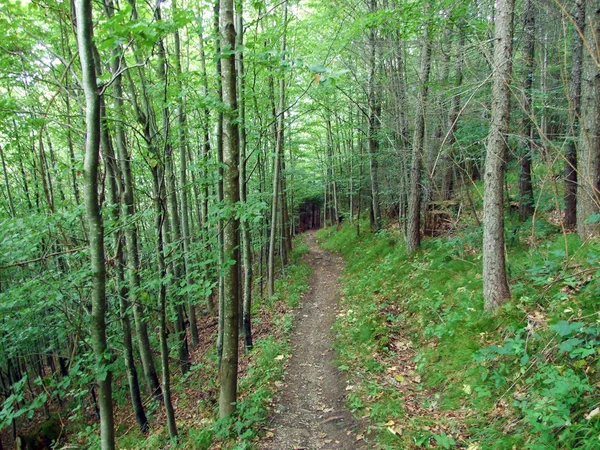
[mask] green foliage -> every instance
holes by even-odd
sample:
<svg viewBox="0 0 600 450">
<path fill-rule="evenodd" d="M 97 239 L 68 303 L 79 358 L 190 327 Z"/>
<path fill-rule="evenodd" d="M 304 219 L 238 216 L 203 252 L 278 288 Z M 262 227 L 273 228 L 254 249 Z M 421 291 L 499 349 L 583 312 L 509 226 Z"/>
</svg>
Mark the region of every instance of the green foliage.
<svg viewBox="0 0 600 450">
<path fill-rule="evenodd" d="M 593 311 L 584 315 L 596 286 L 581 279 L 581 266 L 596 265 L 597 245 L 582 248 L 576 237 L 569 236 L 567 241 L 552 228 L 535 248 L 522 242 L 509 253 L 514 299 L 493 316 L 484 313 L 481 281 L 480 230 L 467 228 L 452 236 L 425 240 L 422 252 L 407 259 L 401 237 L 389 231 L 357 237 L 353 227 L 345 226 L 339 231 L 329 228 L 318 233 L 324 247 L 341 252 L 347 258 L 341 314 L 336 323 L 336 349 L 341 369 L 347 372 L 355 388 L 348 398 L 348 405 L 359 416 L 367 415 L 377 433 L 374 439 L 385 448 L 436 446 L 442 448 L 477 445 L 481 448 L 593 448 L 600 424 L 595 417 L 598 361 L 600 350 L 599 330 Z M 403 405 L 409 396 L 422 399 L 424 409 L 412 410 L 408 419 Z M 413 387 L 408 392 L 396 387 L 408 384 Z M 394 430 L 398 423 L 403 424 L 401 433 Z M 464 410 L 472 413 L 459 420 Z M 406 361 L 406 351 L 413 356 Z"/>
</svg>

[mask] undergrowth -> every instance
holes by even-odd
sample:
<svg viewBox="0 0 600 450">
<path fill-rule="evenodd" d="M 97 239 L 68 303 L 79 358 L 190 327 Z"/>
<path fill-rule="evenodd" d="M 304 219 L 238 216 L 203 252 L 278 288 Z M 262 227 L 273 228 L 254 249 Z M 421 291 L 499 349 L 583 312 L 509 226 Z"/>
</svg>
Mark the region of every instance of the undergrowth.
<svg viewBox="0 0 600 450">
<path fill-rule="evenodd" d="M 238 381 L 238 402 L 235 414 L 226 420 L 217 419 L 218 375 L 216 353 L 214 344 L 200 363 L 192 367 L 191 374 L 174 382 L 173 391 L 181 395 L 191 391 L 198 400 L 195 404 L 191 402 L 185 407 L 197 410 L 190 413 L 190 420 L 179 420 L 179 442 L 170 442 L 164 429 L 145 437 L 131 430 L 118 441 L 118 448 L 132 449 L 164 448 L 201 450 L 215 447 L 222 448 L 251 449 L 267 419 L 268 407 L 275 393 L 276 383 L 282 379 L 286 357 L 290 352 L 289 338 L 292 326 L 293 308 L 297 307 L 301 296 L 308 287 L 312 268 L 300 258 L 310 250 L 300 239 L 296 239 L 290 259 L 290 264 L 285 268 L 285 272 L 276 282 L 276 296 L 259 300 L 256 294 L 253 311 L 255 335 L 254 349 L 248 355 L 240 356 L 243 375 Z"/>
<path fill-rule="evenodd" d="M 551 224 L 538 220 L 532 237 L 532 223 L 507 225 L 508 262 L 512 299 L 493 315 L 483 312 L 481 236 L 480 228 L 470 225 L 451 236 L 426 239 L 417 254 L 406 256 L 402 234 L 387 230 L 358 236 L 349 224 L 340 230 L 326 229 L 317 234 L 324 248 L 341 253 L 347 261 L 341 305 L 343 312 L 336 321 L 336 348 L 340 369 L 347 371 L 354 387 L 348 398 L 349 407 L 371 424 L 373 448 L 430 448 L 509 449 L 596 448 L 600 446 L 600 414 L 598 397 L 600 338 L 597 300 L 600 294 L 600 283 L 596 277 L 600 263 L 600 247 L 598 243 L 582 245 L 575 235 L 563 235 Z"/>
</svg>

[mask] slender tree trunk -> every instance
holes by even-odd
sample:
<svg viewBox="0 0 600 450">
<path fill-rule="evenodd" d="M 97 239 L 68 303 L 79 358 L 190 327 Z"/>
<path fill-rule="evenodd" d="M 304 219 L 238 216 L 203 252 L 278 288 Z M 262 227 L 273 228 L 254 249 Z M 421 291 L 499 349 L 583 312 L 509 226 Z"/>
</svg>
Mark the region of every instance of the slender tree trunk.
<svg viewBox="0 0 600 450">
<path fill-rule="evenodd" d="M 578 164 L 577 217 L 577 231 L 582 240 L 599 234 L 600 228 L 598 220 L 589 220 L 593 214 L 598 213 L 600 204 L 600 51 L 600 0 L 587 0 L 586 5 L 585 49 L 583 61 L 582 76 L 581 118 L 580 125 Z"/>
<path fill-rule="evenodd" d="M 101 435 L 101 449 L 106 450 L 115 448 L 112 394 L 112 372 L 109 367 L 111 357 L 107 357 L 106 322 L 106 273 L 104 247 L 104 230 L 98 195 L 98 175 L 100 140 L 100 100 L 96 78 L 96 72 L 93 54 L 93 36 L 92 5 L 90 0 L 76 0 L 75 5 L 77 20 L 77 39 L 82 71 L 82 80 L 86 103 L 86 132 L 84 170 L 85 187 L 84 194 L 90 246 L 92 285 L 92 344 L 96 360 L 97 381 L 99 396 Z"/>
<path fill-rule="evenodd" d="M 220 377 L 221 385 L 219 403 L 220 418 L 229 417 L 235 410 L 235 404 L 237 397 L 238 339 L 239 288 L 239 268 L 240 264 L 239 241 L 239 232 L 240 222 L 236 215 L 233 211 L 223 231 L 224 252 L 227 260 L 233 262 L 228 265 L 225 273 L 224 288 L 224 297 L 223 350 L 220 371 Z M 227 109 L 223 121 L 223 161 L 226 168 L 224 185 L 225 202 L 234 209 L 240 199 L 239 172 L 239 132 L 238 128 L 235 59 L 234 55 L 223 55 L 221 59 L 222 69 L 222 100 Z M 222 41 L 227 48 L 235 49 L 236 37 L 234 22 L 233 0 L 221 0 L 220 20 Z"/>
<path fill-rule="evenodd" d="M 152 168 L 154 196 L 157 264 L 159 280 L 160 280 L 158 296 L 159 300 L 158 304 L 159 308 L 160 328 L 160 339 L 162 374 L 162 387 L 163 401 L 167 417 L 167 427 L 170 438 L 176 438 L 177 434 L 177 430 L 173 406 L 171 397 L 170 382 L 169 351 L 167 336 L 168 334 L 166 308 L 167 287 L 165 281 L 167 270 L 165 259 L 163 243 L 165 239 L 164 235 L 165 225 L 167 224 L 166 211 L 166 202 L 164 188 L 164 172 L 160 163 Z"/>
<path fill-rule="evenodd" d="M 187 175 L 187 150 L 188 144 L 186 128 L 187 126 L 186 120 L 185 99 L 184 95 L 179 95 L 177 106 L 178 134 L 178 140 L 180 160 L 180 183 L 181 191 L 180 195 L 181 217 L 181 235 L 183 243 L 183 257 L 186 285 L 189 286 L 193 283 L 191 272 L 189 257 L 190 249 L 190 234 L 189 217 Z M 196 317 L 195 304 L 192 296 L 188 296 L 188 313 L 192 347 L 198 346 L 198 330 Z M 181 47 L 179 31 L 177 29 L 174 34 L 175 46 L 175 66 L 180 92 L 184 92 L 182 79 L 181 54 Z M 173 14 L 177 11 L 176 1 L 172 0 L 172 4 Z"/>
<path fill-rule="evenodd" d="M 117 150 L 119 154 L 119 162 L 124 182 L 123 198 L 125 211 L 123 216 L 128 218 L 129 225 L 125 230 L 127 261 L 129 285 L 129 298 L 133 308 L 137 340 L 145 378 L 151 393 L 157 400 L 161 400 L 161 389 L 150 345 L 147 322 L 147 315 L 142 302 L 142 297 L 138 295 L 140 284 L 140 264 L 138 234 L 138 228 L 133 219 L 136 214 L 134 196 L 134 179 L 131 167 L 131 156 L 127 150 L 124 132 L 121 121 L 119 121 L 117 131 Z M 152 141 L 152 137 L 156 135 L 154 121 L 147 94 L 146 80 L 143 69 L 140 67 L 138 71 L 140 78 L 140 86 L 142 94 L 143 112 L 138 103 L 135 88 L 129 72 L 125 72 L 129 82 L 133 107 L 139 123 L 144 129 L 144 137 L 150 153 L 155 153 Z M 118 112 L 123 113 L 122 78 L 118 77 L 115 81 L 115 105 Z M 113 57 L 111 64 L 113 73 L 119 70 L 121 65 L 121 59 Z M 135 0 L 128 0 L 133 10 L 133 18 L 137 18 Z M 117 89 L 122 90 L 119 96 Z"/>
<path fill-rule="evenodd" d="M 520 220 L 525 220 L 533 214 L 534 210 L 534 204 L 532 180 L 531 176 L 532 160 L 534 148 L 534 130 L 532 118 L 532 93 L 533 79 L 535 72 L 535 10 L 533 0 L 526 0 L 524 8 L 524 46 L 523 50 L 525 71 L 523 84 L 524 88 L 523 103 L 523 137 L 525 141 L 519 157 L 520 162 L 519 183 L 519 216 Z"/>
<path fill-rule="evenodd" d="M 274 287 L 275 277 L 275 258 L 276 238 L 277 224 L 278 220 L 277 213 L 277 206 L 279 198 L 281 159 L 283 153 L 284 137 L 284 128 L 285 122 L 284 118 L 285 104 L 285 80 L 282 75 L 279 86 L 280 90 L 279 95 L 279 106 L 277 114 L 277 129 L 276 138 L 275 159 L 273 165 L 273 189 L 271 219 L 271 226 L 269 243 L 268 264 L 268 295 L 271 296 L 275 293 Z M 285 58 L 286 45 L 287 1 L 283 1 L 283 7 L 284 29 L 282 40 L 282 46 L 281 50 L 282 58 Z"/>
<path fill-rule="evenodd" d="M 170 115 L 167 103 L 167 92 L 168 82 L 166 74 L 166 53 L 163 39 L 158 40 L 158 76 L 163 84 L 162 127 L 163 131 L 162 142 L 165 154 L 165 172 L 166 198 L 168 210 L 168 216 L 171 233 L 164 233 L 164 241 L 179 246 L 182 252 L 181 220 L 178 208 L 177 189 L 174 172 L 173 150 L 170 140 Z M 177 348 L 180 366 L 182 374 L 186 374 L 191 367 L 182 305 L 179 292 L 179 284 L 186 269 L 182 265 L 186 259 L 178 258 L 172 263 L 174 280 L 171 284 L 172 294 L 178 298 L 175 307 L 176 314 L 175 325 L 178 343 Z M 155 8 L 155 16 L 157 21 L 162 21 L 160 6 Z"/>
<path fill-rule="evenodd" d="M 210 253 L 208 218 L 209 185 L 208 176 L 208 165 L 211 147 L 210 140 L 210 111 L 206 106 L 203 110 L 202 130 L 203 136 L 203 143 L 201 152 L 202 166 L 202 175 L 201 194 L 202 200 L 201 209 L 202 237 L 204 244 L 205 252 Z M 205 98 L 209 95 L 208 78 L 206 66 L 206 59 L 204 47 L 204 40 L 202 32 L 199 35 L 200 68 L 202 79 L 202 93 Z M 208 311 L 213 316 L 216 312 L 212 295 L 208 294 L 207 301 Z"/>
<path fill-rule="evenodd" d="M 242 320 L 244 335 L 244 342 L 246 353 L 252 349 L 253 345 L 251 326 L 252 286 L 253 277 L 252 264 L 252 254 L 250 229 L 250 225 L 247 219 L 242 219 L 240 225 L 241 225 L 243 272 L 243 281 Z M 239 118 L 239 145 L 240 153 L 239 157 L 240 163 L 240 203 L 245 204 L 247 200 L 246 148 L 247 144 L 246 133 L 245 90 L 244 56 L 242 51 L 238 52 L 237 67 L 237 87 Z M 238 0 L 237 7 L 237 37 L 236 48 L 243 48 L 244 39 L 243 2 Z"/>
<path fill-rule="evenodd" d="M 369 157 L 371 188 L 371 205 L 372 215 L 371 228 L 375 231 L 380 230 L 382 225 L 380 208 L 378 164 L 380 119 L 381 113 L 381 103 L 375 78 L 377 62 L 376 55 L 376 45 L 377 31 L 373 26 L 369 35 L 369 49 L 370 53 L 369 64 L 368 94 L 369 110 L 369 132 L 368 136 L 369 148 Z M 377 0 L 370 0 L 370 12 L 374 14 L 378 11 Z"/>
<path fill-rule="evenodd" d="M 9 209 L 11 216 L 14 217 L 16 216 L 16 213 L 10 186 L 8 172 L 3 148 L 0 144 L 0 157 L 3 169 L 4 181 L 6 190 Z"/>
<path fill-rule="evenodd" d="M 484 185 L 483 264 L 483 275 L 485 310 L 493 311 L 511 296 L 506 275 L 504 240 L 504 211 L 503 204 L 504 168 L 510 117 L 510 92 L 509 88 L 512 66 L 512 40 L 513 32 L 514 0 L 498 0 L 496 10 L 496 23 L 494 53 L 494 62 L 492 82 L 492 108 L 491 126 L 488 138 L 486 155 Z"/>
<path fill-rule="evenodd" d="M 224 222 L 219 218 L 217 239 L 218 253 L 219 280 L 218 289 L 218 322 L 217 353 L 220 366 L 223 349 L 224 315 L 223 311 L 225 298 L 223 270 L 225 266 L 225 258 L 223 237 L 224 229 Z M 219 98 L 223 99 L 222 62 L 221 56 L 222 44 L 222 39 L 220 25 L 221 4 L 220 0 L 216 0 L 214 6 L 215 53 L 217 56 L 216 67 L 217 93 Z M 224 116 L 222 111 L 219 111 L 217 121 L 217 144 L 216 159 L 218 167 L 217 200 L 220 205 L 224 200 L 224 182 L 223 159 L 223 130 Z"/>
<path fill-rule="evenodd" d="M 125 232 L 125 244 L 127 252 L 127 261 L 122 248 L 122 236 L 118 233 L 114 235 L 119 237 L 114 244 L 117 249 L 118 271 L 119 284 L 121 288 L 119 293 L 121 322 L 124 341 L 124 359 L 130 391 L 132 406 L 139 428 L 144 433 L 148 431 L 149 425 L 143 404 L 133 350 L 132 327 L 129 313 L 132 289 L 139 289 L 139 277 L 136 285 L 137 269 L 137 241 L 135 225 L 127 225 Z M 112 176 L 117 179 L 117 163 L 119 166 L 122 179 L 120 183 L 119 195 L 123 200 L 120 213 L 115 208 L 114 219 L 124 218 L 128 222 L 132 220 L 133 213 L 129 207 L 129 201 L 133 206 L 132 176 L 127 153 L 125 133 L 122 121 L 118 119 L 115 123 L 115 140 L 118 157 L 113 161 L 110 167 L 116 173 Z M 118 73 L 121 62 L 121 48 L 117 47 L 112 51 L 111 66 L 111 71 L 115 79 L 113 84 L 114 100 L 114 107 L 117 114 L 121 115 L 123 111 L 122 77 Z M 114 4 L 108 0 L 103 2 L 107 17 L 112 17 L 114 10 Z M 125 286 L 124 271 L 126 267 L 129 280 L 129 290 Z M 130 252 L 135 254 L 134 260 L 135 268 L 130 268 Z M 116 207 L 118 203 L 118 197 L 115 191 L 112 196 L 112 201 Z M 136 301 L 134 293 L 132 301 Z M 134 241 L 135 248 L 131 247 Z M 134 234 L 133 239 L 130 233 Z"/>
<path fill-rule="evenodd" d="M 583 41 L 582 37 L 585 27 L 585 0 L 576 0 L 573 13 L 574 29 L 572 39 L 572 57 L 571 76 L 569 88 L 571 123 L 570 137 L 572 137 L 566 145 L 565 152 L 565 209 L 564 224 L 567 229 L 575 229 L 577 222 L 577 152 L 575 138 L 578 132 L 581 110 L 581 94 L 583 47 Z"/>
<path fill-rule="evenodd" d="M 419 92 L 417 102 L 417 109 L 415 119 L 415 127 L 413 141 L 412 159 L 410 183 L 410 194 L 408 204 L 407 245 L 407 252 L 415 252 L 420 246 L 421 203 L 422 191 L 421 183 L 422 169 L 423 147 L 425 132 L 425 113 L 427 98 L 431 56 L 430 26 L 428 22 L 424 29 L 423 40 L 419 76 Z M 429 3 L 425 7 L 425 14 L 429 14 Z"/>
<path fill-rule="evenodd" d="M 458 45 L 454 53 L 455 61 L 455 71 L 454 90 L 451 102 L 451 107 L 449 112 L 447 125 L 448 133 L 448 137 L 446 143 L 447 149 L 444 153 L 443 160 L 442 195 L 442 200 L 452 200 L 454 193 L 454 187 L 455 183 L 454 176 L 454 155 L 453 148 L 456 141 L 456 131 L 461 105 L 461 99 L 460 90 L 463 80 L 463 65 L 464 33 L 459 25 L 459 38 Z"/>
</svg>

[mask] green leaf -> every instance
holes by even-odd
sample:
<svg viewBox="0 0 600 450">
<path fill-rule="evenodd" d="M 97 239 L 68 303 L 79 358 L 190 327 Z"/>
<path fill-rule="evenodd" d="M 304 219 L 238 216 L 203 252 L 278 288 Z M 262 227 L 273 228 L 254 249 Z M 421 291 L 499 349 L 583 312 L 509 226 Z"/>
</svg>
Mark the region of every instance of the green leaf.
<svg viewBox="0 0 600 450">
<path fill-rule="evenodd" d="M 584 324 L 581 322 L 575 322 L 571 323 L 564 320 L 559 322 L 551 327 L 552 330 L 557 332 L 559 335 L 563 337 L 571 335 L 577 332 L 581 331 Z"/>
</svg>

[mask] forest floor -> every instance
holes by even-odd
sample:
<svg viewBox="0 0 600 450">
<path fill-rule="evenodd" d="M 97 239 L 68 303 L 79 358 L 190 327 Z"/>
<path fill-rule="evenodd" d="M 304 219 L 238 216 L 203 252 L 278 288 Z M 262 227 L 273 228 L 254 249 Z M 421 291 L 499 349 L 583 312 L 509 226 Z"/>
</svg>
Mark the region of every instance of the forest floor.
<svg viewBox="0 0 600 450">
<path fill-rule="evenodd" d="M 313 270 L 309 289 L 302 299 L 292 335 L 292 354 L 287 366 L 281 393 L 275 404 L 268 426 L 267 440 L 260 447 L 264 449 L 364 449 L 364 443 L 359 424 L 345 407 L 346 393 L 353 388 L 334 365 L 333 336 L 332 327 L 338 312 L 337 300 L 340 287 L 339 277 L 345 264 L 341 257 L 321 249 L 318 244 L 315 232 L 307 232 L 303 240 L 311 250 L 304 258 Z"/>
</svg>

